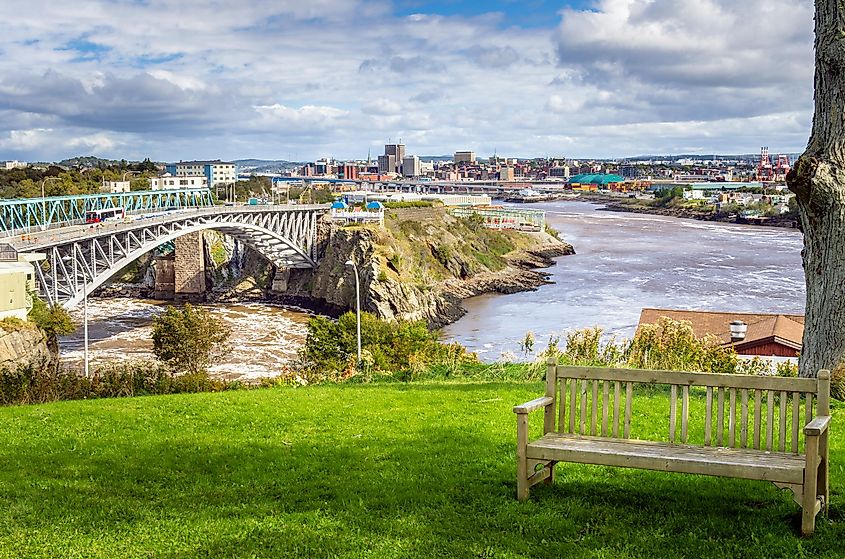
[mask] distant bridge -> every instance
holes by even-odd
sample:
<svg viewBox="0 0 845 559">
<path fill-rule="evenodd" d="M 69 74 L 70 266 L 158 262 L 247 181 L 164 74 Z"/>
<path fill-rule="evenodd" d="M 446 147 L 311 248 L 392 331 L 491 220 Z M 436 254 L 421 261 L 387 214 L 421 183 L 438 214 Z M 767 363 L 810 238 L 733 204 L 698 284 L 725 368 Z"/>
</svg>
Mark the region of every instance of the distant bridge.
<svg viewBox="0 0 845 559">
<path fill-rule="evenodd" d="M 235 238 L 263 255 L 279 268 L 313 268 L 317 263 L 316 244 L 318 220 L 329 210 L 327 205 L 296 206 L 265 205 L 228 207 L 214 206 L 175 207 L 175 211 L 163 211 L 149 216 L 139 215 L 128 221 L 103 223 L 96 225 L 75 225 L 67 221 L 65 226 L 6 238 L 19 253 L 46 253 L 46 258 L 36 269 L 40 295 L 51 303 L 72 307 L 81 302 L 84 291 L 91 292 L 105 283 L 126 266 L 144 254 L 181 236 L 206 230 L 215 230 Z"/>
<path fill-rule="evenodd" d="M 213 201 L 209 189 L 188 189 L 180 190 L 138 191 L 123 193 L 106 193 L 35 198 L 0 200 L 0 235 L 8 236 L 76 224 L 84 224 L 86 212 L 97 210 L 122 208 L 129 214 L 154 212 L 158 210 L 203 207 L 213 207 Z"/>
</svg>

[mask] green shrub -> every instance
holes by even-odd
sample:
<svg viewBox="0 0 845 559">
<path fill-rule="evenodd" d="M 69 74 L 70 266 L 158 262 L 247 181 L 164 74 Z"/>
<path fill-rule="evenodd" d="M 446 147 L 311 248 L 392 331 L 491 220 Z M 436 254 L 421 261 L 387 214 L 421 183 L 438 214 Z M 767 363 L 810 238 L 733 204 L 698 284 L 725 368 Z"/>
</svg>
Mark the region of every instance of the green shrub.
<svg viewBox="0 0 845 559">
<path fill-rule="evenodd" d="M 435 364 L 456 367 L 466 362 L 477 362 L 477 357 L 458 344 L 446 344 L 439 342 L 437 333 L 428 329 L 423 321 L 384 321 L 367 312 L 361 314 L 362 352 L 362 366 L 356 365 L 357 351 L 356 314 L 348 312 L 335 321 L 325 317 L 315 317 L 309 320 L 306 341 L 300 352 L 301 371 L 310 383 L 325 380 L 345 380 L 357 375 L 389 375 L 398 380 L 411 380 L 423 372 L 426 368 Z"/>
<path fill-rule="evenodd" d="M 154 352 L 157 358 L 166 363 L 177 372 L 198 373 L 206 370 L 211 363 L 228 353 L 231 349 L 227 342 L 231 332 L 221 320 L 214 316 L 206 309 L 186 304 L 181 310 L 170 305 L 164 313 L 154 317 L 152 335 Z"/>
</svg>

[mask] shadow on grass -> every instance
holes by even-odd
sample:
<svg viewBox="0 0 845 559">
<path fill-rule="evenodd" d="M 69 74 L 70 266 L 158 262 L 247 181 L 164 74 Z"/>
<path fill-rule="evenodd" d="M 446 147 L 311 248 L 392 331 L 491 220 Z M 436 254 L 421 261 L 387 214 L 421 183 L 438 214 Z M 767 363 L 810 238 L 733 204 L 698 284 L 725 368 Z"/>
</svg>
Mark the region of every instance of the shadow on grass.
<svg viewBox="0 0 845 559">
<path fill-rule="evenodd" d="M 795 538 L 797 508 L 786 495 L 764 483 L 575 465 L 559 465 L 556 485 L 535 487 L 528 503 L 516 503 L 512 442 L 464 429 L 434 426 L 405 433 L 334 433 L 320 429 L 293 442 L 271 438 L 266 431 L 229 438 L 172 437 L 169 442 L 96 445 L 72 442 L 46 454 L 40 445 L 24 443 L 0 453 L 0 496 L 8 507 L 2 524 L 3 538 L 19 531 L 45 539 L 44 548 L 54 554 L 70 541 L 84 549 L 90 542 L 131 541 L 136 555 L 142 551 L 156 557 L 283 556 L 553 557 L 707 557 L 711 556 L 794 557 L 801 547 L 821 553 L 834 549 L 835 535 L 823 525 L 814 541 Z M 105 544 L 103 557 L 121 554 Z"/>
</svg>

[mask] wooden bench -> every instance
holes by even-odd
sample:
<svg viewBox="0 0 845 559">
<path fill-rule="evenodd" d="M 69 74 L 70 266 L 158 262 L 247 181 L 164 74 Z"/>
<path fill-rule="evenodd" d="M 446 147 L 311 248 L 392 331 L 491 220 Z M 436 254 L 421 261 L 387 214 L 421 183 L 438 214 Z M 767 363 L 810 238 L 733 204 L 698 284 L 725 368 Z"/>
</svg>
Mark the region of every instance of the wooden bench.
<svg viewBox="0 0 845 559">
<path fill-rule="evenodd" d="M 604 465 L 770 481 L 779 487 L 790 489 L 802 510 L 801 533 L 807 535 L 814 531 L 816 514 L 828 504 L 828 446 L 830 373 L 823 369 L 815 379 L 713 374 L 670 371 L 634 370 L 559 366 L 552 361 L 547 364 L 546 395 L 512 409 L 517 415 L 517 496 L 520 501 L 528 498 L 530 487 L 540 482 L 553 483 L 555 463 L 562 462 Z M 668 385 L 668 438 L 663 442 L 631 439 L 632 419 L 636 416 L 634 384 Z M 529 442 L 528 415 L 541 408 L 544 412 L 543 437 Z M 703 428 L 691 433 L 690 410 L 694 408 L 700 413 L 703 402 Z"/>
</svg>

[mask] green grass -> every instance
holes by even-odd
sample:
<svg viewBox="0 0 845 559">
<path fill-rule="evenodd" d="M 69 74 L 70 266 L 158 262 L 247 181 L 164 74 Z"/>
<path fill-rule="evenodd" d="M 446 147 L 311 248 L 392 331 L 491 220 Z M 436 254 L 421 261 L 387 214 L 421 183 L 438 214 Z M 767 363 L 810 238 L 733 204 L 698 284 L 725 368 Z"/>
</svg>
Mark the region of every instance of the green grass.
<svg viewBox="0 0 845 559">
<path fill-rule="evenodd" d="M 73 402 L 0 409 L 0 503 L 0 557 L 504 557 L 842 557 L 845 447 L 842 406 L 835 410 L 832 446 L 832 523 L 821 518 L 815 537 L 806 540 L 795 536 L 800 512 L 789 496 L 767 483 L 575 465 L 559 465 L 556 485 L 535 487 L 528 503 L 515 501 L 514 458 L 515 419 L 509 408 L 541 393 L 540 383 L 428 384 L 407 385 L 348 385 Z M 665 394 L 640 393 L 634 401 L 634 434 L 664 436 Z M 536 413 L 531 419 L 535 436 L 542 420 Z"/>
</svg>

